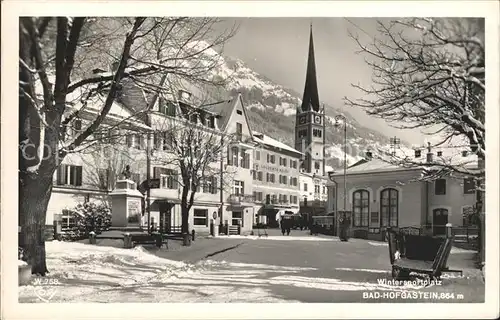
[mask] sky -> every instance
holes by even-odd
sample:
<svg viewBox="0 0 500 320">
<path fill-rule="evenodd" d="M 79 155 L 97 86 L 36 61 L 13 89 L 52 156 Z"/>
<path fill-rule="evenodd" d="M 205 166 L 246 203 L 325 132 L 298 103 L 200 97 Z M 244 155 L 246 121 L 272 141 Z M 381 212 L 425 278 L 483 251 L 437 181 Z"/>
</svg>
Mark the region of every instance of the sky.
<svg viewBox="0 0 500 320">
<path fill-rule="evenodd" d="M 252 69 L 279 84 L 292 89 L 301 94 L 304 89 L 310 26 L 312 22 L 315 51 L 315 55 L 320 99 L 328 104 L 349 112 L 362 125 L 376 130 L 390 136 L 396 136 L 412 144 L 422 144 L 426 137 L 417 130 L 401 130 L 390 127 L 385 121 L 368 116 L 362 109 L 346 107 L 342 99 L 346 96 L 352 99 L 362 96 L 359 91 L 351 86 L 352 82 L 367 86 L 371 84 L 372 71 L 366 64 L 362 55 L 355 53 L 359 49 L 353 39 L 349 38 L 349 32 L 357 34 L 363 43 L 371 43 L 373 35 L 377 35 L 375 18 L 347 18 L 336 17 L 334 18 L 239 18 L 233 19 L 225 18 L 225 23 L 231 25 L 235 23 L 240 26 L 236 35 L 227 42 L 224 48 L 224 54 L 241 59 Z"/>
</svg>

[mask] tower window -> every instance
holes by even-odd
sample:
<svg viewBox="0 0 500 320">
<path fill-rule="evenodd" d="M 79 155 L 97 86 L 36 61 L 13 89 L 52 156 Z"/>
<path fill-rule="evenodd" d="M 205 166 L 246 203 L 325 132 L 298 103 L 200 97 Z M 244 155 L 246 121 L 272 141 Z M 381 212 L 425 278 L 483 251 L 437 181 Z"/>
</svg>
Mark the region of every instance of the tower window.
<svg viewBox="0 0 500 320">
<path fill-rule="evenodd" d="M 320 129 L 313 129 L 313 136 L 316 137 L 322 137 L 322 130 Z"/>
<path fill-rule="evenodd" d="M 315 162 L 315 169 L 320 169 L 320 162 Z"/>
<path fill-rule="evenodd" d="M 298 138 L 302 138 L 307 136 L 308 134 L 308 130 L 306 129 L 302 129 L 304 130 L 299 130 L 298 133 Z"/>
</svg>

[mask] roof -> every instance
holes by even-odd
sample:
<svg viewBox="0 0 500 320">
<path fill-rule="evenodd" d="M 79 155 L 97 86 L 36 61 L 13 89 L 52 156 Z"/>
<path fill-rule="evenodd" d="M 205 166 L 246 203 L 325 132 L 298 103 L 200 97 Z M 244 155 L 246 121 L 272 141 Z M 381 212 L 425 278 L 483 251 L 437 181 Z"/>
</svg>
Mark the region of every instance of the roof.
<svg viewBox="0 0 500 320">
<path fill-rule="evenodd" d="M 416 170 L 420 167 L 408 168 L 391 164 L 380 159 L 372 159 L 364 162 L 360 161 L 352 166 L 347 168 L 346 173 L 349 174 L 373 173 L 377 173 L 398 171 L 411 170 Z M 339 170 L 333 175 L 343 175 L 343 170 Z"/>
<path fill-rule="evenodd" d="M 382 173 L 398 171 L 421 170 L 428 170 L 439 169 L 440 167 L 436 165 L 432 166 L 426 165 L 423 162 L 422 165 L 415 165 L 411 167 L 407 166 L 400 166 L 396 164 L 392 164 L 380 159 L 376 158 L 369 159 L 363 159 L 359 161 L 353 165 L 347 168 L 346 173 L 349 174 L 377 173 Z M 464 161 L 463 165 L 464 169 L 474 172 L 476 169 L 477 165 L 470 163 L 465 163 Z M 333 176 L 339 176 L 343 175 L 343 170 L 338 170 Z"/>
<path fill-rule="evenodd" d="M 298 155 L 302 155 L 303 153 L 285 144 L 266 135 L 256 131 L 253 131 L 254 140 L 258 143 L 262 144 L 279 149 L 289 151 L 297 154 Z"/>
<path fill-rule="evenodd" d="M 218 115 L 217 120 L 217 124 L 219 129 L 224 130 L 227 126 L 231 113 L 235 106 L 238 100 L 236 97 L 232 99 L 226 100 L 210 104 L 200 106 L 201 109 L 214 113 Z"/>
</svg>

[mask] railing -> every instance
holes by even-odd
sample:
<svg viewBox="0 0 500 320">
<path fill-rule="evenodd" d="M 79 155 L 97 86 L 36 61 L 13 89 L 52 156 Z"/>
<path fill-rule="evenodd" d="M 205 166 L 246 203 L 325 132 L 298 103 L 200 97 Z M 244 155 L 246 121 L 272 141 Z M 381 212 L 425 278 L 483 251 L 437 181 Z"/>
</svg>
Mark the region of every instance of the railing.
<svg viewBox="0 0 500 320">
<path fill-rule="evenodd" d="M 268 203 L 266 200 L 261 201 L 263 202 L 267 205 L 291 205 L 295 204 L 293 203 L 288 200 L 275 200 L 271 199 Z"/>
<path fill-rule="evenodd" d="M 303 201 L 300 201 L 300 206 L 317 207 L 322 207 L 326 206 L 326 201 L 316 200 L 308 200 L 307 202 Z"/>
<path fill-rule="evenodd" d="M 243 203 L 241 202 L 250 203 L 255 202 L 255 198 L 254 195 L 236 194 L 231 194 L 228 199 L 230 203 Z"/>
</svg>

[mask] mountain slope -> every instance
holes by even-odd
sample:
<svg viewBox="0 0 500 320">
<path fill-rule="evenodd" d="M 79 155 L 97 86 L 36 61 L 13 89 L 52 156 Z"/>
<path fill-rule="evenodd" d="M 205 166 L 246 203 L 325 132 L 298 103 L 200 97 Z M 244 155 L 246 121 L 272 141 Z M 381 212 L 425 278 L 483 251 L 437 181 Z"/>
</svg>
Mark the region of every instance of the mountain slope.
<svg viewBox="0 0 500 320">
<path fill-rule="evenodd" d="M 216 57 L 219 61 L 219 66 L 211 71 L 211 77 L 227 78 L 225 89 L 214 89 L 208 94 L 212 100 L 223 100 L 240 93 L 249 114 L 251 129 L 264 133 L 293 147 L 295 134 L 294 130 L 296 109 L 301 105 L 301 94 L 275 83 L 264 75 L 258 73 L 251 69 L 242 60 L 219 55 L 214 49 L 209 49 L 204 53 L 212 59 Z M 375 149 L 381 147 L 386 149 L 389 143 L 389 138 L 378 131 L 360 125 L 353 116 L 325 103 L 326 119 L 326 150 L 327 164 L 335 168 L 341 167 L 343 159 L 343 131 L 335 127 L 334 115 L 343 114 L 347 119 L 348 130 L 347 153 L 348 164 L 352 164 L 363 157 L 368 148 Z M 204 88 L 205 93 L 208 88 Z"/>
</svg>

